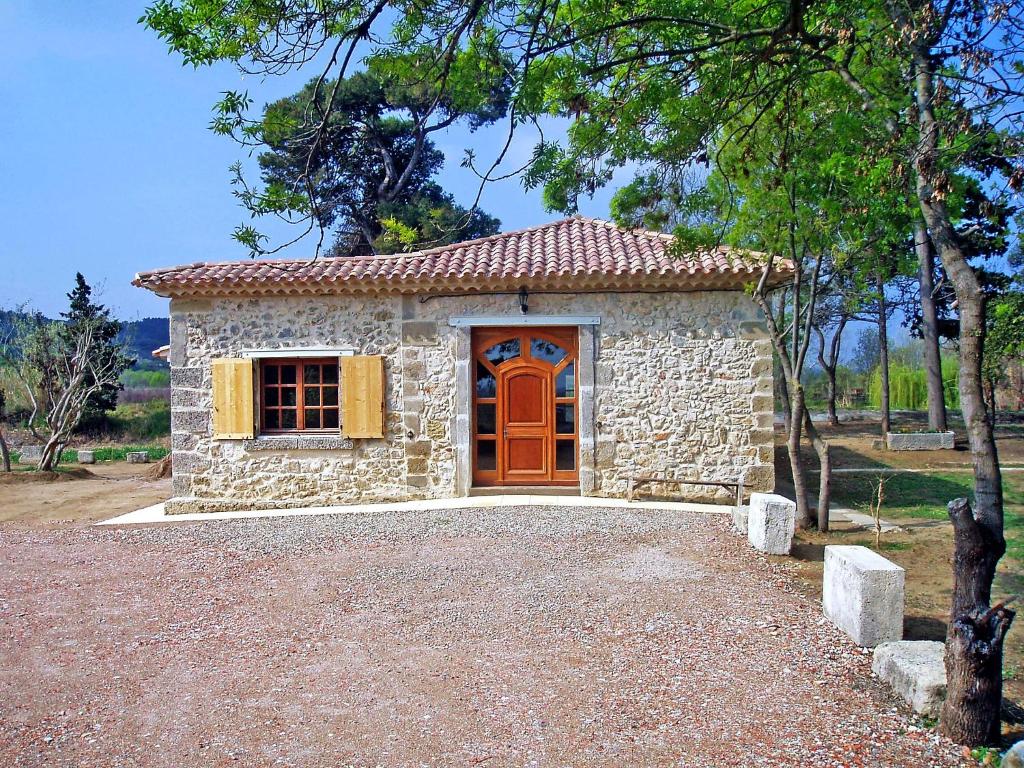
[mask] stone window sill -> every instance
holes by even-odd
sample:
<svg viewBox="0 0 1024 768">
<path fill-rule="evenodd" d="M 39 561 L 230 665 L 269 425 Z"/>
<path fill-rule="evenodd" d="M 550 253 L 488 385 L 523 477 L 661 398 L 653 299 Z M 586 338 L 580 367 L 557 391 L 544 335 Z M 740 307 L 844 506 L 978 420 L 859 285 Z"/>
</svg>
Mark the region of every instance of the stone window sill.
<svg viewBox="0 0 1024 768">
<path fill-rule="evenodd" d="M 262 436 L 255 439 L 249 439 L 243 440 L 243 450 L 250 452 L 292 450 L 349 450 L 353 448 L 353 443 L 351 439 L 333 435 L 282 435 L 280 436 Z"/>
</svg>

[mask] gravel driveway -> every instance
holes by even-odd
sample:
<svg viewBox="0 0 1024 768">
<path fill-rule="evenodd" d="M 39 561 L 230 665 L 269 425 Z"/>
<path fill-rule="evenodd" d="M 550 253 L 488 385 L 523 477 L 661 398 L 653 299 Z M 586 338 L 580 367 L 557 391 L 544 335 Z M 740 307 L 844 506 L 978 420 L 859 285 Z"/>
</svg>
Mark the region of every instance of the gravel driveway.
<svg viewBox="0 0 1024 768">
<path fill-rule="evenodd" d="M 154 528 L 0 527 L 0 766 L 63 766 L 577 766 L 958 765 L 959 750 L 923 729 L 870 676 L 870 659 L 820 619 L 820 607 L 796 592 L 784 561 L 768 561 L 727 530 L 725 519 L 687 513 L 596 509 L 501 509 L 221 522 Z"/>
</svg>

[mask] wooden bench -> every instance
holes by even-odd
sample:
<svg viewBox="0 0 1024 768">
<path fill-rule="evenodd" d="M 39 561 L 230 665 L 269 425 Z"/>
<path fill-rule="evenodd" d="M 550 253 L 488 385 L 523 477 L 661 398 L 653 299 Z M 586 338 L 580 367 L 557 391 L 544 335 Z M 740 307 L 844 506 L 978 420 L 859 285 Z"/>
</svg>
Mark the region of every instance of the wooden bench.
<svg viewBox="0 0 1024 768">
<path fill-rule="evenodd" d="M 664 483 L 680 485 L 695 485 L 720 487 L 734 490 L 737 508 L 743 505 L 744 479 L 742 475 L 735 481 L 689 480 L 648 475 L 630 477 L 627 493 L 627 499 L 631 502 L 635 500 L 636 493 L 640 486 L 653 483 Z"/>
</svg>

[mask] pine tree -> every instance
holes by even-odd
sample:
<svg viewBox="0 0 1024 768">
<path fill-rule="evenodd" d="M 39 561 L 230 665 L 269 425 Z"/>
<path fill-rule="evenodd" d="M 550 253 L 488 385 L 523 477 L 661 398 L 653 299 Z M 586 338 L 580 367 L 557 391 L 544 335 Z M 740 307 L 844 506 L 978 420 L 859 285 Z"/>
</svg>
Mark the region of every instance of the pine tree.
<svg viewBox="0 0 1024 768">
<path fill-rule="evenodd" d="M 111 318 L 109 309 L 93 301 L 92 290 L 81 273 L 76 273 L 76 284 L 73 290 L 67 294 L 69 301 L 69 310 L 60 314 L 65 321 L 59 335 L 73 346 L 73 339 L 84 324 L 92 324 L 97 343 L 92 353 L 93 359 L 103 367 L 109 362 L 114 363 L 119 373 L 133 366 L 135 359 L 124 354 L 123 347 L 116 342 L 123 327 L 121 322 Z M 104 415 L 115 408 L 122 385 L 110 383 L 104 385 L 91 395 L 85 407 L 79 429 L 94 425 L 103 419 Z"/>
</svg>

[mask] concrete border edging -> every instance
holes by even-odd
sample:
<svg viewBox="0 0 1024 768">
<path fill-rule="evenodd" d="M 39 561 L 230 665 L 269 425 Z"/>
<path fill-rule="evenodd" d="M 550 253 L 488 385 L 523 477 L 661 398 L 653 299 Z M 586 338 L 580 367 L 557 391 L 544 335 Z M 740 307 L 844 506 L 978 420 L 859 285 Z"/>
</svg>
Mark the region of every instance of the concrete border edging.
<svg viewBox="0 0 1024 768">
<path fill-rule="evenodd" d="M 481 508 L 533 506 L 538 507 L 577 507 L 634 509 L 648 511 L 679 511 L 728 516 L 732 515 L 732 506 L 676 502 L 628 502 L 622 499 L 598 497 L 565 496 L 497 495 L 400 502 L 222 512 L 167 514 L 162 503 L 124 514 L 93 524 L 98 526 L 213 521 L 223 520 L 325 515 L 390 513 Z"/>
</svg>

